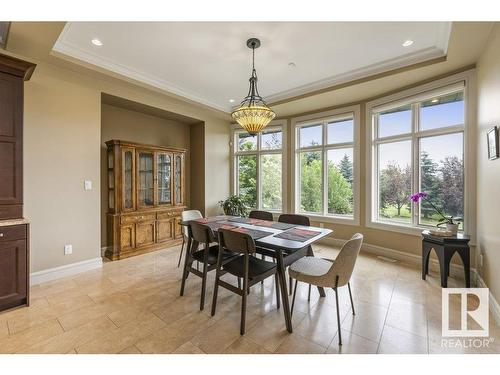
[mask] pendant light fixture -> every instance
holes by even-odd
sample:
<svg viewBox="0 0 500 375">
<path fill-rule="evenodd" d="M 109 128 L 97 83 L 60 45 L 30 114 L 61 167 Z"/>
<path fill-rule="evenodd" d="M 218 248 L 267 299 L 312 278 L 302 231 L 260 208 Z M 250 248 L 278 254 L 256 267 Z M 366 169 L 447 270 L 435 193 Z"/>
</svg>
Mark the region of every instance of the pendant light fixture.
<svg viewBox="0 0 500 375">
<path fill-rule="evenodd" d="M 263 98 L 259 95 L 257 87 L 257 75 L 254 62 L 255 58 L 255 49 L 260 47 L 260 40 L 256 38 L 247 39 L 247 45 L 252 51 L 252 73 L 249 80 L 250 84 L 249 90 L 247 95 L 240 104 L 238 108 L 233 111 L 231 115 L 233 119 L 247 131 L 250 135 L 255 135 L 263 130 L 276 115 L 267 105 Z"/>
</svg>

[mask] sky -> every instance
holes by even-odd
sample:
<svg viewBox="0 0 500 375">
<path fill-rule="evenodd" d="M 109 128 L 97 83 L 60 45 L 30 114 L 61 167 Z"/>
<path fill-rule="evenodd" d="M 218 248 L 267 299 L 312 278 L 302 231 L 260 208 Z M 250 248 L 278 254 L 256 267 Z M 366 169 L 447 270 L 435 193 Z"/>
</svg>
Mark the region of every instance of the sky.
<svg viewBox="0 0 500 375">
<path fill-rule="evenodd" d="M 436 105 L 422 107 L 420 113 L 420 126 L 421 130 L 425 130 L 434 129 L 446 126 L 459 125 L 464 123 L 464 110 L 463 101 L 457 101 Z M 421 152 L 427 151 L 432 159 L 439 163 L 443 159 L 448 156 L 459 156 L 462 160 L 463 156 L 463 134 L 460 133 L 432 137 L 421 138 L 420 148 Z M 382 137 L 410 132 L 411 127 L 411 111 L 409 110 L 379 115 L 379 136 Z M 381 169 L 385 168 L 390 161 L 398 161 L 401 166 L 405 166 L 411 164 L 411 145 L 410 141 L 403 141 L 401 142 L 381 145 L 379 152 L 379 163 Z"/>
<path fill-rule="evenodd" d="M 332 144 L 349 142 L 353 142 L 353 119 L 335 122 L 332 122 L 327 125 L 327 143 Z M 299 143 L 300 147 L 306 147 L 315 144 L 322 144 L 322 124 L 299 128 Z"/>
</svg>

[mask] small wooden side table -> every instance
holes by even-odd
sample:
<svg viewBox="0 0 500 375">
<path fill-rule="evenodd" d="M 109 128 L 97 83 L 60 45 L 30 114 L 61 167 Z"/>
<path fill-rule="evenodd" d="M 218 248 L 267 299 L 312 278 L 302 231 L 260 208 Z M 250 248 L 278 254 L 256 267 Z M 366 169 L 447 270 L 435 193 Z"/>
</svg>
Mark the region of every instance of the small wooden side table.
<svg viewBox="0 0 500 375">
<path fill-rule="evenodd" d="M 470 288 L 470 249 L 468 244 L 470 240 L 469 236 L 465 234 L 458 234 L 452 237 L 447 237 L 433 236 L 428 230 L 422 231 L 422 279 L 425 280 L 428 273 L 429 265 L 429 261 L 431 250 L 434 249 L 438 258 L 440 267 L 441 287 L 447 287 L 447 279 L 449 275 L 450 261 L 456 251 L 459 255 L 464 265 L 465 279 L 466 288 Z"/>
</svg>

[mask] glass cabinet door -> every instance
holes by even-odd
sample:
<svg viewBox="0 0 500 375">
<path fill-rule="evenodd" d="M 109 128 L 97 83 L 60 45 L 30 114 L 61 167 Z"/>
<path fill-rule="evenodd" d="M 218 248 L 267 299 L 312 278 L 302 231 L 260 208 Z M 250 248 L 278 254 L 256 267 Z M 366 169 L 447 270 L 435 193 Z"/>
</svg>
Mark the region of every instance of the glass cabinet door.
<svg viewBox="0 0 500 375">
<path fill-rule="evenodd" d="M 183 194 L 182 167 L 183 159 L 182 155 L 175 155 L 175 176 L 174 180 L 175 192 L 175 203 L 176 205 L 184 203 L 183 202 Z"/>
<path fill-rule="evenodd" d="M 172 155 L 165 153 L 157 153 L 157 196 L 158 204 L 171 204 L 172 202 L 171 184 L 172 166 Z"/>
<path fill-rule="evenodd" d="M 153 158 L 153 153 L 149 152 L 139 152 L 138 155 L 138 203 L 139 206 L 150 206 L 154 205 L 154 181 Z"/>
<path fill-rule="evenodd" d="M 134 167 L 134 149 L 124 149 L 122 157 L 123 169 L 123 210 L 129 210 L 134 209 L 134 183 L 133 179 Z"/>
</svg>

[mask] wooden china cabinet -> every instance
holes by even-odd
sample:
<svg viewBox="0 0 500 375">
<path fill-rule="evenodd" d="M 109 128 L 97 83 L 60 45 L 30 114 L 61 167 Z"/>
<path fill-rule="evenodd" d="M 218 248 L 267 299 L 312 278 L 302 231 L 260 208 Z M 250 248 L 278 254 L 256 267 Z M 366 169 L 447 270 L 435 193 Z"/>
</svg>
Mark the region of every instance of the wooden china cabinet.
<svg viewBox="0 0 500 375">
<path fill-rule="evenodd" d="M 36 66 L 35 64 L 6 55 L 0 54 L 0 311 L 29 304 L 29 222 L 23 218 L 23 112 L 24 82 L 29 80 Z"/>
<path fill-rule="evenodd" d="M 185 149 L 146 145 L 119 140 L 111 140 L 106 143 L 107 147 L 108 187 L 108 204 L 107 227 L 108 238 L 110 242 L 105 254 L 108 259 L 115 260 L 129 257 L 180 243 L 182 239 L 182 229 L 178 222 L 181 216 L 181 212 L 185 209 Z"/>
</svg>

